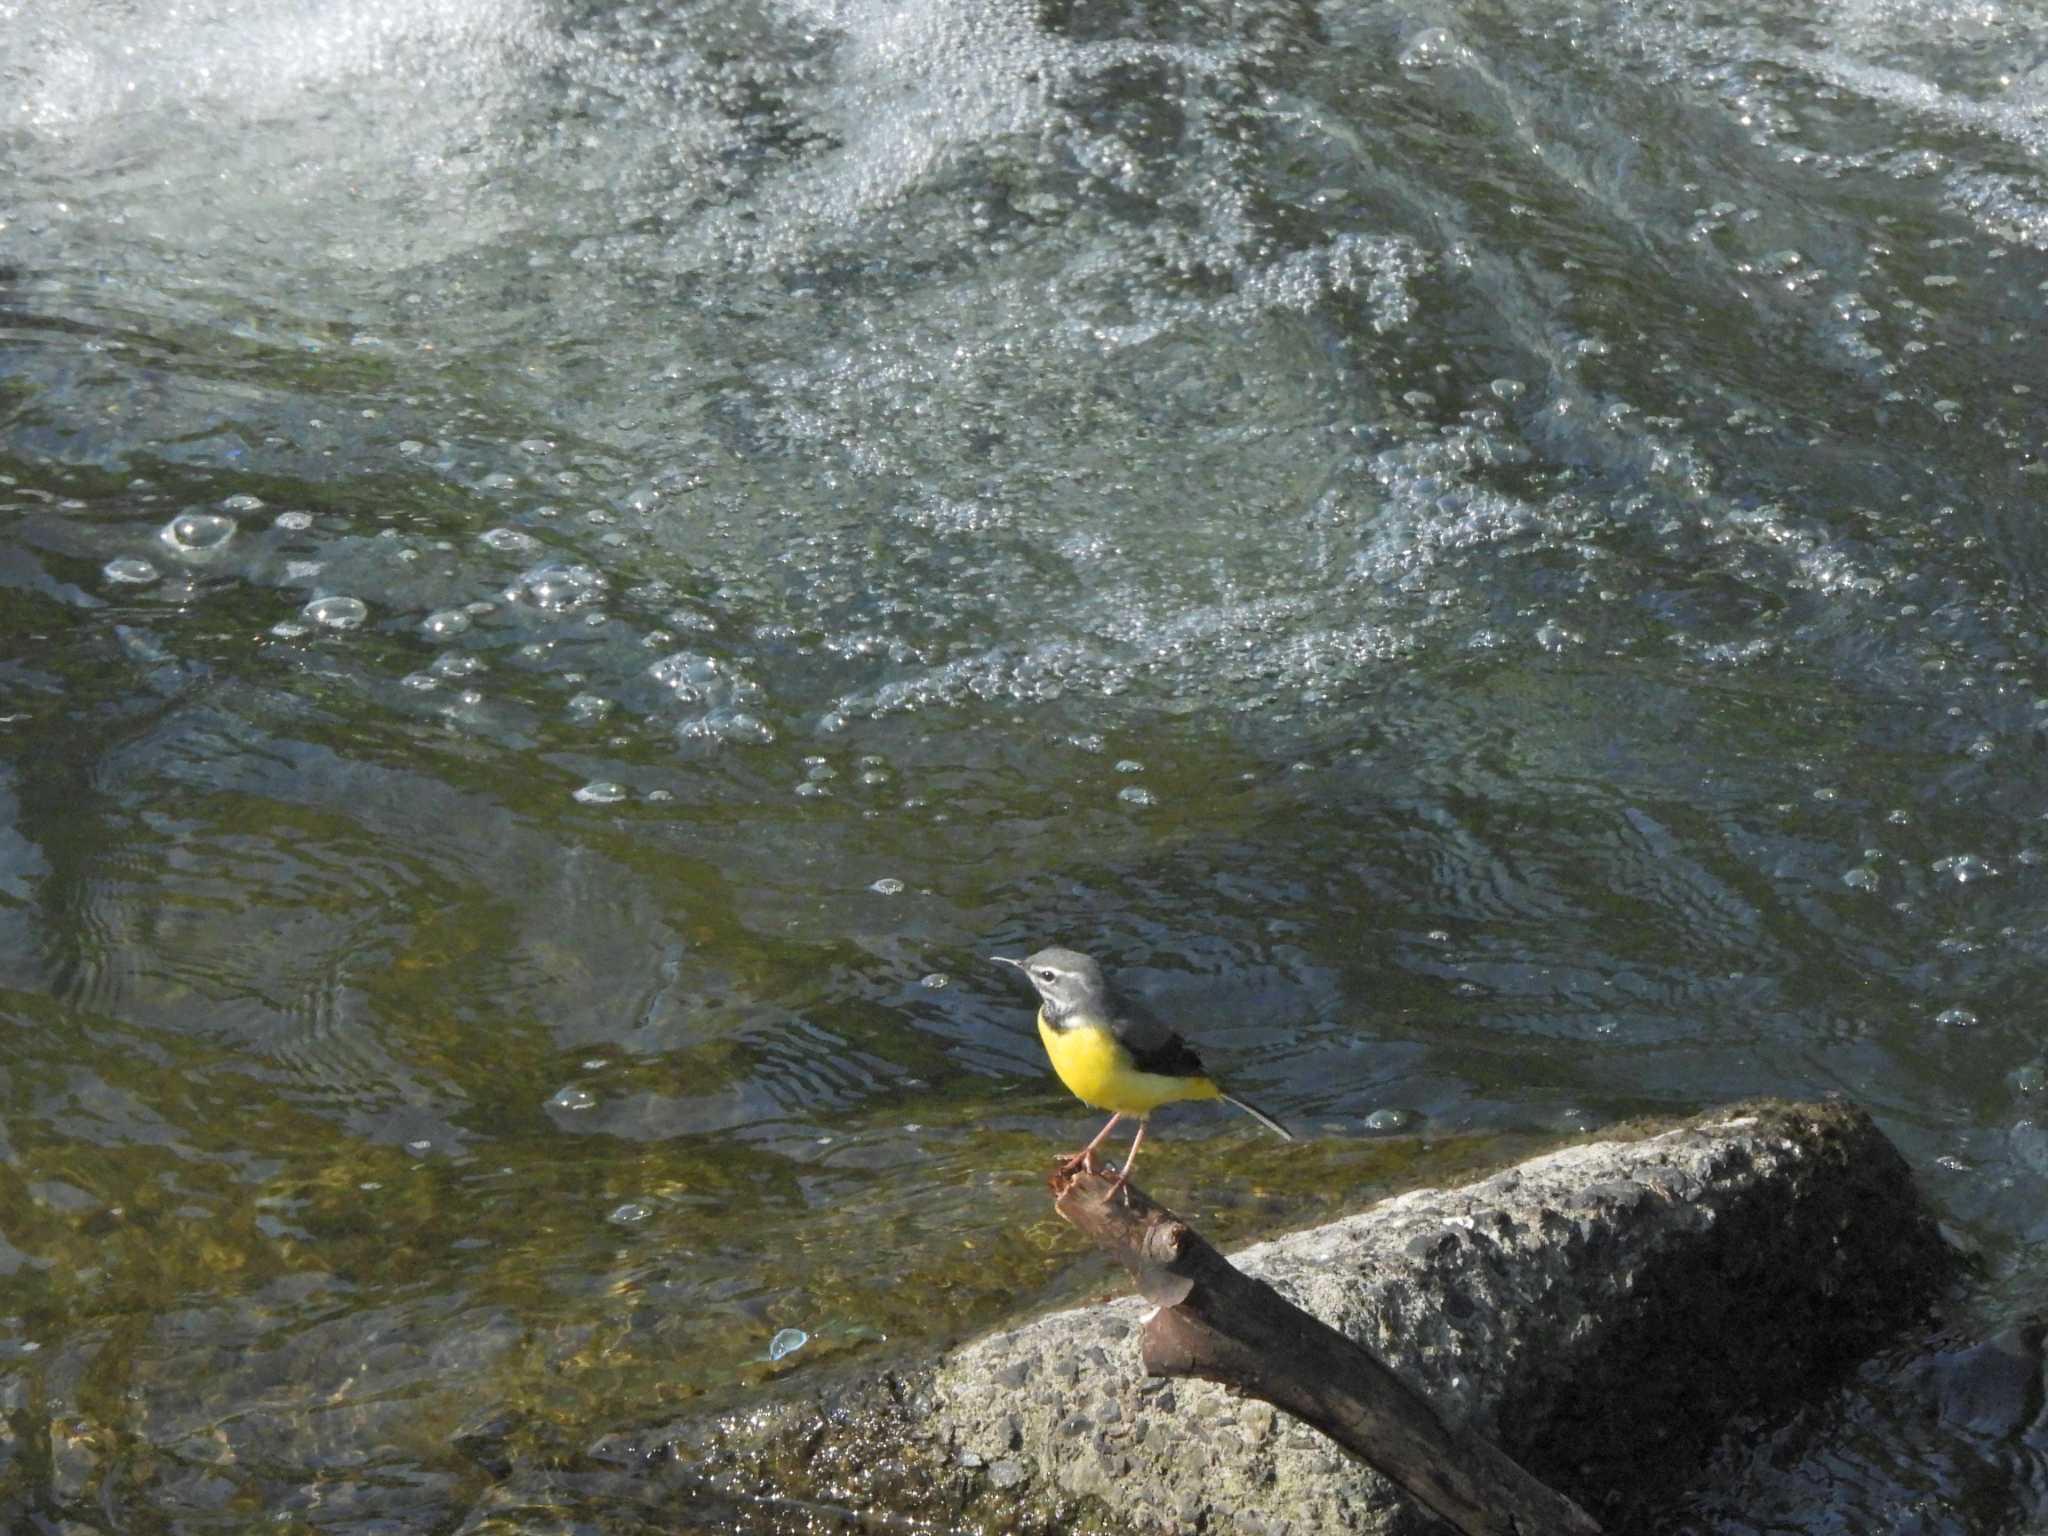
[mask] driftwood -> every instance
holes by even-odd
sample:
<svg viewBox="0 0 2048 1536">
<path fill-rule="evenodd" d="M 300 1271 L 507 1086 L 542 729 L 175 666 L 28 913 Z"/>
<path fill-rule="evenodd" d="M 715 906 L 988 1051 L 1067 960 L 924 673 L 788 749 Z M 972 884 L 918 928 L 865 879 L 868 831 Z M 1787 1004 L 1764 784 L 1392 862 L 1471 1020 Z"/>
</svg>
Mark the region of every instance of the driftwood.
<svg viewBox="0 0 2048 1536">
<path fill-rule="evenodd" d="M 1378 1471 L 1466 1536 L 1599 1536 L 1600 1527 L 1577 1504 L 1538 1481 L 1484 1436 L 1450 1424 L 1367 1350 L 1232 1266 L 1211 1244 L 1133 1184 L 1106 1200 L 1112 1184 L 1090 1157 L 1085 1166 L 1064 1165 L 1051 1179 L 1057 1213 L 1130 1270 L 1142 1295 L 1155 1305 L 1142 1326 L 1141 1361 L 1148 1376 L 1202 1377 L 1283 1410 L 1320 1431 L 1347 1453 Z"/>
</svg>

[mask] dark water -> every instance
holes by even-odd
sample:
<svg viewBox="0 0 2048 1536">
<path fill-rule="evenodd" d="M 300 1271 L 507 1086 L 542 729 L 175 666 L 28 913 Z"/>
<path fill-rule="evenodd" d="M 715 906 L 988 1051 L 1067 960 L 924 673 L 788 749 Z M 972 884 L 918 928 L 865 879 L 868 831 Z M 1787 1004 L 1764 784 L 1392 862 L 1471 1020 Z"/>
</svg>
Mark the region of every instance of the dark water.
<svg viewBox="0 0 2048 1536">
<path fill-rule="evenodd" d="M 1844 1093 L 1871 1106 L 1984 1265 L 1971 1322 L 1991 1334 L 2039 1304 L 2047 1271 L 2048 372 L 2048 17 L 2029 5 L 873 5 L 207 0 L 180 8 L 15 0 L 0 23 L 0 938 L 0 1504 L 110 1528 L 224 1529 L 263 1511 L 327 1530 L 444 1521 L 515 1462 L 895 1342 L 950 1337 L 1092 1283 L 1042 1199 L 1042 1170 L 1095 1126 L 1046 1074 L 1022 998 L 984 957 L 1057 941 L 1088 947 L 1188 1023 L 1243 1091 L 1310 1134 L 1287 1149 L 1216 1110 L 1167 1111 L 1146 1151 L 1159 1192 L 1231 1234 L 1284 1224 L 1565 1131 L 1757 1093 Z M 1858 1455 L 1770 1487 L 1771 1529 L 1813 1529 L 1910 1487 L 1934 1530 L 2040 1518 L 2039 1473 L 1987 1500 L 1878 1384 L 1842 1413 Z"/>
</svg>

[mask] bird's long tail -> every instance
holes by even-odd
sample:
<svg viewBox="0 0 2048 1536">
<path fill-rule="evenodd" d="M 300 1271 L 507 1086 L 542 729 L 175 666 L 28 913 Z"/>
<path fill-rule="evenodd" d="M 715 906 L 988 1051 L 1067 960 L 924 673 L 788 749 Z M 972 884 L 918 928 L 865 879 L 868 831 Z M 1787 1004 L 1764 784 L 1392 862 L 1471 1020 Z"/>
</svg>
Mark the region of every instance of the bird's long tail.
<svg viewBox="0 0 2048 1536">
<path fill-rule="evenodd" d="M 1292 1141 L 1297 1138 L 1288 1129 L 1273 1117 L 1244 1100 L 1228 1094 L 1220 1094 L 1223 1100 L 1249 1115 L 1283 1139 Z"/>
</svg>

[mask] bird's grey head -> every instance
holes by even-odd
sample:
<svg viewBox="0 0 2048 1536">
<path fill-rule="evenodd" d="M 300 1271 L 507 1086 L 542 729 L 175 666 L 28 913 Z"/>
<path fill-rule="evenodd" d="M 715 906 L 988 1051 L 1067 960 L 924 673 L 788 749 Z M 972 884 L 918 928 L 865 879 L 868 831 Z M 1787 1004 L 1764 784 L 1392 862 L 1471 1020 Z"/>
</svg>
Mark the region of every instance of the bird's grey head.
<svg viewBox="0 0 2048 1536">
<path fill-rule="evenodd" d="M 1091 957 L 1069 949 L 1053 947 L 1040 950 L 1021 961 L 1006 957 L 993 957 L 1021 969 L 1038 993 L 1048 1022 L 1055 1025 L 1078 1010 L 1103 1011 L 1108 1007 L 1107 984 L 1101 967 Z"/>
</svg>

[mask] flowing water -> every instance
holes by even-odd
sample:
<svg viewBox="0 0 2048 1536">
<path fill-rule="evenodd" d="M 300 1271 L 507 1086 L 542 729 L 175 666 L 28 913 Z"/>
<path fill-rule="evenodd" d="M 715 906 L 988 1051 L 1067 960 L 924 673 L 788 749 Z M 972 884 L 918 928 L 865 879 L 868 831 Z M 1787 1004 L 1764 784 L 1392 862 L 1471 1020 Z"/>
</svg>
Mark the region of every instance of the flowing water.
<svg viewBox="0 0 2048 1536">
<path fill-rule="evenodd" d="M 1043 1171 L 1098 1123 L 1049 1079 L 1016 979 L 985 957 L 1065 941 L 1178 1014 L 1240 1090 L 1306 1134 L 1286 1147 L 1219 1109 L 1167 1110 L 1146 1145 L 1154 1188 L 1229 1236 L 1298 1222 L 1576 1130 L 1758 1094 L 1845 1094 L 1871 1107 L 1980 1263 L 1971 1326 L 2015 1327 L 2048 1282 L 2048 369 L 2048 15 L 2030 3 L 1548 0 L 1427 4 L 716 0 L 690 6 L 523 0 L 0 0 L 0 1143 L 0 1509 L 85 1530 L 426 1529 L 457 1519 L 508 1462 L 574 1454 L 604 1433 L 968 1331 L 1106 1281 L 1045 1210 Z M 1935 1433 L 1887 1377 L 1839 1410 L 1858 1454 L 1780 1447 L 1700 1528 L 1833 1530 L 1850 1506 L 1964 1532 L 2042 1516 L 2041 1437 L 1968 1416 Z"/>
</svg>

